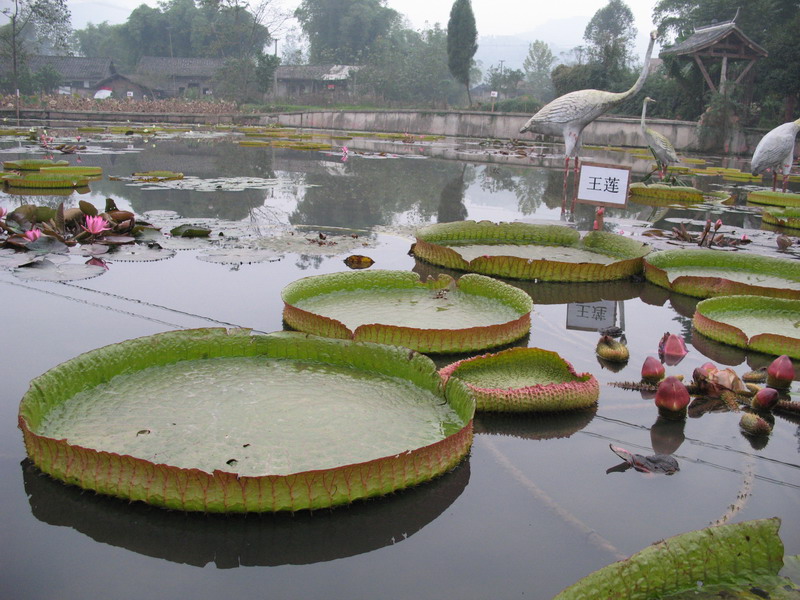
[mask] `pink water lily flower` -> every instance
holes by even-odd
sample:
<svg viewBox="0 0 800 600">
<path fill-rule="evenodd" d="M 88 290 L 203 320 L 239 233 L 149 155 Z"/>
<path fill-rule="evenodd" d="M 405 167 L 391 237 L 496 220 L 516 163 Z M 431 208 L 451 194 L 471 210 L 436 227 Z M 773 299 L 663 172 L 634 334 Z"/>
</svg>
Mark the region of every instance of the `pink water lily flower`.
<svg viewBox="0 0 800 600">
<path fill-rule="evenodd" d="M 5 207 L 0 207 L 0 219 L 3 219 L 8 213 L 7 209 L 3 208 Z"/>
<path fill-rule="evenodd" d="M 42 234 L 40 230 L 36 229 L 27 230 L 23 235 L 26 239 L 30 241 L 34 241 L 40 238 Z"/>
<path fill-rule="evenodd" d="M 85 220 L 86 224 L 83 228 L 84 230 L 93 235 L 99 235 L 110 229 L 106 220 L 101 216 L 86 216 Z"/>
</svg>

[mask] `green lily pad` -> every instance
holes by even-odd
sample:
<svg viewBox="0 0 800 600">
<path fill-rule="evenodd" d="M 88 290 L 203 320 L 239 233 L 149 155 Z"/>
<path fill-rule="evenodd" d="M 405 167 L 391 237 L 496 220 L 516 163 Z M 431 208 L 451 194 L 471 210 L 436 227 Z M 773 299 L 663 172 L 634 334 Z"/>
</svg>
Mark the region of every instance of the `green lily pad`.
<svg viewBox="0 0 800 600">
<path fill-rule="evenodd" d="M 789 207 L 800 207 L 800 194 L 795 193 L 766 190 L 749 191 L 747 198 L 747 202 L 756 204 Z"/>
<path fill-rule="evenodd" d="M 149 262 L 173 258 L 175 255 L 175 250 L 163 248 L 157 245 L 131 244 L 127 244 L 115 247 L 113 251 L 108 254 L 106 258 L 111 261 L 130 262 Z"/>
<path fill-rule="evenodd" d="M 577 373 L 571 364 L 554 352 L 537 348 L 513 348 L 494 354 L 489 354 L 461 360 L 439 370 L 444 382 L 453 377 L 460 379 L 474 392 L 478 411 L 511 412 L 551 412 L 590 408 L 596 405 L 599 395 L 599 383 L 590 373 Z"/>
<path fill-rule="evenodd" d="M 633 199 L 638 202 L 639 197 L 646 198 L 652 198 L 673 203 L 699 203 L 705 200 L 703 191 L 699 189 L 689 186 L 673 186 L 665 184 L 646 184 L 638 182 L 632 183 L 629 187 L 629 192 Z"/>
<path fill-rule="evenodd" d="M 69 166 L 69 162 L 65 160 L 56 161 L 44 159 L 18 159 L 20 160 L 4 161 L 3 164 L 3 168 L 7 170 L 38 171 L 44 167 Z"/>
<path fill-rule="evenodd" d="M 286 332 L 252 336 L 248 330 L 201 329 L 168 332 L 100 348 L 63 363 L 34 380 L 20 405 L 19 421 L 30 458 L 39 469 L 64 482 L 105 494 L 179 510 L 212 512 L 289 511 L 329 507 L 387 493 L 429 480 L 455 467 L 471 446 L 474 400 L 461 382 L 448 383 L 446 396 L 432 360 L 403 348 L 326 339 Z"/>
<path fill-rule="evenodd" d="M 758 295 L 782 298 L 800 299 L 800 262 L 788 259 L 763 256 L 742 252 L 724 252 L 708 249 L 655 251 L 644 258 L 644 272 L 648 280 L 662 287 L 688 295 L 703 298 L 736 294 Z"/>
<path fill-rule="evenodd" d="M 104 273 L 105 269 L 100 266 L 88 264 L 65 263 L 59 264 L 46 259 L 26 264 L 17 268 L 12 271 L 15 276 L 23 280 L 32 281 L 60 282 L 86 279 L 95 277 Z"/>
<path fill-rule="evenodd" d="M 197 256 L 198 259 L 207 262 L 218 264 L 245 264 L 265 262 L 275 262 L 282 259 L 283 255 L 268 249 L 244 248 L 221 248 L 219 249 L 208 250 Z"/>
<path fill-rule="evenodd" d="M 782 227 L 786 227 L 796 229 L 800 229 L 800 203 L 798 207 L 776 208 L 764 208 L 762 212 L 762 223 Z"/>
<path fill-rule="evenodd" d="M 282 292 L 285 322 L 294 329 L 327 337 L 370 341 L 405 346 L 421 352 L 444 353 L 464 352 L 484 349 L 505 344 L 520 338 L 529 331 L 532 303 L 529 296 L 517 288 L 488 277 L 474 274 L 465 275 L 456 281 L 445 274 L 434 280 L 421 281 L 415 272 L 376 270 L 343 272 L 309 277 L 290 283 Z"/>
<path fill-rule="evenodd" d="M 654 600 L 670 598 L 709 597 L 700 595 L 717 586 L 723 592 L 722 598 L 745 598 L 736 591 L 746 591 L 753 587 L 772 590 L 788 583 L 777 576 L 783 562 L 783 545 L 778 534 L 780 523 L 778 517 L 728 525 L 715 526 L 679 535 L 656 543 L 625 560 L 612 564 L 589 575 L 558 594 L 553 600 L 592 600 L 600 598 L 613 598 L 617 600 Z M 783 598 L 767 594 L 753 597 Z"/>
<path fill-rule="evenodd" d="M 210 235 L 211 231 L 210 229 L 187 224 L 183 224 L 171 229 L 170 234 L 177 237 L 186 237 L 190 238 L 207 237 Z"/>
<path fill-rule="evenodd" d="M 700 333 L 714 340 L 735 346 L 768 354 L 779 355 L 785 354 L 793 358 L 800 359 L 800 300 L 795 300 L 780 298 L 767 298 L 760 296 L 742 295 L 740 296 L 723 296 L 704 300 L 698 303 L 693 319 L 694 328 Z"/>
<path fill-rule="evenodd" d="M 522 223 L 501 223 L 466 221 L 433 225 L 417 231 L 413 254 L 421 260 L 447 268 L 515 279 L 550 281 L 607 281 L 626 278 L 641 272 L 643 256 L 649 252 L 649 245 L 625 237 L 601 231 L 590 232 L 581 239 L 577 230 L 561 225 L 538 225 Z"/>
<path fill-rule="evenodd" d="M 20 189 L 52 189 L 75 188 L 86 187 L 88 184 L 88 178 L 84 175 L 64 173 L 48 173 L 40 171 L 33 173 L 28 173 L 17 175 L 5 176 L 4 179 L 8 186 Z"/>
</svg>

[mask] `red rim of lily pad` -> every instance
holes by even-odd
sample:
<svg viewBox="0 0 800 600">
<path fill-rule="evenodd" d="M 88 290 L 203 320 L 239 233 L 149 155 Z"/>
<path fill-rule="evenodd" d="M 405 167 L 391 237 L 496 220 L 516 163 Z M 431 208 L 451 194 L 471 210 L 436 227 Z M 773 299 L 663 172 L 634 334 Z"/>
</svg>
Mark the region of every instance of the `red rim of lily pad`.
<svg viewBox="0 0 800 600">
<path fill-rule="evenodd" d="M 473 436 L 474 400 L 465 385 L 455 380 L 444 389 L 433 362 L 425 356 L 397 347 L 332 340 L 290 332 L 251 336 L 249 330 L 208 329 L 173 331 L 126 341 L 82 354 L 52 369 L 33 380 L 20 405 L 18 421 L 30 459 L 42 471 L 63 482 L 108 495 L 177 510 L 212 512 L 270 512 L 325 508 L 385 494 L 432 479 L 454 468 L 468 452 Z M 78 393 L 108 381 L 116 375 L 187 360 L 242 356 L 263 356 L 341 365 L 402 379 L 445 399 L 464 425 L 457 432 L 434 443 L 394 455 L 340 466 L 281 475 L 248 476 L 221 470 L 207 471 L 155 463 L 141 458 L 81 446 L 37 433 L 46 415 Z"/>
<path fill-rule="evenodd" d="M 526 335 L 530 329 L 530 315 L 533 305 L 529 296 L 517 288 L 492 278 L 474 274 L 465 275 L 456 280 L 447 275 L 421 281 L 419 274 L 408 271 L 372 270 L 340 272 L 303 278 L 287 285 L 282 292 L 284 303 L 283 317 L 286 324 L 297 330 L 325 337 L 373 342 L 406 347 L 423 353 L 456 353 L 482 350 L 510 343 Z M 378 289 L 415 289 L 431 291 L 445 290 L 454 285 L 461 292 L 491 299 L 515 311 L 518 317 L 502 323 L 456 329 L 433 329 L 375 323 L 363 324 L 351 330 L 341 321 L 299 308 L 295 304 L 305 299 L 332 292 Z"/>
<path fill-rule="evenodd" d="M 577 373 L 572 365 L 554 352 L 537 348 L 511 348 L 500 352 L 474 357 L 455 362 L 438 371 L 445 383 L 452 378 L 463 380 L 476 397 L 477 410 L 496 412 L 555 412 L 585 409 L 595 406 L 599 396 L 599 385 L 595 377 L 588 373 Z M 529 376 L 530 385 L 486 387 L 470 381 L 479 381 L 481 375 L 489 375 L 492 380 L 500 380 L 512 370 L 516 371 L 514 379 L 518 382 Z M 542 378 L 550 380 L 542 384 Z"/>
<path fill-rule="evenodd" d="M 453 269 L 506 278 L 528 280 L 585 282 L 590 281 L 607 281 L 626 278 L 641 273 L 642 259 L 650 250 L 649 245 L 619 235 L 600 231 L 589 232 L 581 239 L 578 231 L 568 226 L 519 223 L 497 223 L 486 221 L 464 221 L 432 225 L 418 230 L 413 254 L 421 260 L 437 265 Z M 618 259 L 609 264 L 524 258 L 516 256 L 486 255 L 467 261 L 451 245 L 508 244 L 570 247 Z"/>
<path fill-rule="evenodd" d="M 743 252 L 739 253 L 723 252 L 707 249 L 690 250 L 683 249 L 654 252 L 644 258 L 644 271 L 646 279 L 659 286 L 686 295 L 703 298 L 733 295 L 749 295 L 793 299 L 800 299 L 800 290 L 764 285 L 756 285 L 716 276 L 682 275 L 670 280 L 667 269 L 677 267 L 712 267 L 718 269 L 729 269 L 732 273 L 765 274 L 800 283 L 800 263 L 792 260 L 758 255 Z"/>
<path fill-rule="evenodd" d="M 767 354 L 780 355 L 784 354 L 796 359 L 800 359 L 800 329 L 796 336 L 791 336 L 765 332 L 749 336 L 740 328 L 725 321 L 726 316 L 744 316 L 756 317 L 760 314 L 769 313 L 787 316 L 787 322 L 793 319 L 797 322 L 797 317 L 800 313 L 800 300 L 741 295 L 710 298 L 698 303 L 693 319 L 693 326 L 699 333 L 719 342 Z"/>
</svg>

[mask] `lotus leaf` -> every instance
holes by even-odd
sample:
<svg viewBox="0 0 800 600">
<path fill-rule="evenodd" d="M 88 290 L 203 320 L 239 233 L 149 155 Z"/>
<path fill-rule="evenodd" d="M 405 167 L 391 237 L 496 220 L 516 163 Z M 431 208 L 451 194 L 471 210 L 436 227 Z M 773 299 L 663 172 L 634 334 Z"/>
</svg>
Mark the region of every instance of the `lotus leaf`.
<svg viewBox="0 0 800 600">
<path fill-rule="evenodd" d="M 86 187 L 88 184 L 88 178 L 84 175 L 64 173 L 48 173 L 40 171 L 39 172 L 13 176 L 5 176 L 4 180 L 9 187 L 22 188 L 49 189 Z"/>
<path fill-rule="evenodd" d="M 762 214 L 762 223 L 783 227 L 787 227 L 795 229 L 800 229 L 800 204 L 798 207 L 776 208 L 763 209 Z"/>
<path fill-rule="evenodd" d="M 630 196 L 639 197 L 654 198 L 684 203 L 696 203 L 704 201 L 704 192 L 697 188 L 686 186 L 672 186 L 664 184 L 653 184 L 647 185 L 643 183 L 632 183 L 629 187 Z"/>
<path fill-rule="evenodd" d="M 771 589 L 788 583 L 777 575 L 783 563 L 783 545 L 777 533 L 781 523 L 777 517 L 728 525 L 714 526 L 676 536 L 656 543 L 625 560 L 612 564 L 589 575 L 558 594 L 553 600 L 594 600 L 600 598 L 613 598 L 617 600 L 655 600 L 685 593 L 687 598 L 704 597 L 705 590 L 719 585 L 724 597 L 741 598 L 736 592 L 756 586 Z"/>
<path fill-rule="evenodd" d="M 590 373 L 576 373 L 572 365 L 554 352 L 537 348 L 511 348 L 495 354 L 488 354 L 459 361 L 441 369 L 440 374 L 445 381 L 452 377 L 463 380 L 476 396 L 477 410 L 503 412 L 548 412 L 590 408 L 596 404 L 599 396 L 599 383 Z"/>
<path fill-rule="evenodd" d="M 657 285 L 683 294 L 703 298 L 736 294 L 745 294 L 794 299 L 800 299 L 800 263 L 787 259 L 743 253 L 722 252 L 709 249 L 656 251 L 644 258 L 644 269 L 646 278 Z"/>
<path fill-rule="evenodd" d="M 785 354 L 793 358 L 800 359 L 800 300 L 743 295 L 709 298 L 698 303 L 693 319 L 693 325 L 698 332 L 716 341 L 768 354 L 779 355 Z"/>
<path fill-rule="evenodd" d="M 19 267 L 13 270 L 14 275 L 21 279 L 29 281 L 38 281 L 59 282 L 79 280 L 91 278 L 101 275 L 105 272 L 105 268 L 99 265 L 67 263 L 61 264 L 45 259 L 40 261 L 35 261 Z"/>
<path fill-rule="evenodd" d="M 515 279 L 549 281 L 608 281 L 626 278 L 642 272 L 642 257 L 650 250 L 646 244 L 622 236 L 600 231 L 589 232 L 582 240 L 577 230 L 561 225 L 538 225 L 522 223 L 501 223 L 466 221 L 433 225 L 417 231 L 413 254 L 419 259 L 447 268 Z"/>
<path fill-rule="evenodd" d="M 746 198 L 748 202 L 756 204 L 777 206 L 790 207 L 800 207 L 800 194 L 786 192 L 786 193 L 768 190 L 751 191 Z"/>
<path fill-rule="evenodd" d="M 416 272 L 377 270 L 343 272 L 309 277 L 298 280 L 285 287 L 282 293 L 285 322 L 294 329 L 328 337 L 369 341 L 404 346 L 421 352 L 442 353 L 464 352 L 484 349 L 505 344 L 520 338 L 529 331 L 532 303 L 529 296 L 517 288 L 491 278 L 474 274 L 466 275 L 457 280 L 445 275 L 422 282 Z"/>
<path fill-rule="evenodd" d="M 19 159 L 21 160 L 4 161 L 3 164 L 4 169 L 10 170 L 39 171 L 42 167 L 65 166 L 69 166 L 69 162 L 65 160 L 56 161 L 44 159 Z"/>
<path fill-rule="evenodd" d="M 431 360 L 406 348 L 328 339 L 288 332 L 252 336 L 248 330 L 201 329 L 168 332 L 131 340 L 94 350 L 61 364 L 35 379 L 21 402 L 19 416 L 28 455 L 39 469 L 61 481 L 105 494 L 179 510 L 215 512 L 288 511 L 329 507 L 391 492 L 432 479 L 456 466 L 471 447 L 474 400 L 465 385 L 455 379 L 447 385 L 445 402 L 442 383 Z M 293 431 L 296 436 L 289 445 L 280 440 Z"/>
</svg>

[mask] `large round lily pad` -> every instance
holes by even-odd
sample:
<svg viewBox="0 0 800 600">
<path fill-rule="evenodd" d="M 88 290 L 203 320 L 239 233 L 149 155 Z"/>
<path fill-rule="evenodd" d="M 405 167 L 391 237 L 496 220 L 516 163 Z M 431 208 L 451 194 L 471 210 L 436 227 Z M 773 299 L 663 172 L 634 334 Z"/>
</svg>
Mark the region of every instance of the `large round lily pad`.
<svg viewBox="0 0 800 600">
<path fill-rule="evenodd" d="M 453 468 L 471 446 L 474 400 L 464 385 L 455 381 L 447 386 L 447 396 L 431 359 L 398 347 L 333 340 L 287 332 L 253 336 L 246 330 L 203 329 L 162 333 L 101 348 L 69 360 L 35 379 L 21 402 L 19 420 L 28 454 L 39 469 L 62 481 L 105 494 L 179 510 L 217 512 L 277 511 L 328 507 L 383 494 L 426 481 Z"/>
<path fill-rule="evenodd" d="M 758 190 L 748 193 L 747 200 L 750 203 L 765 205 L 788 207 L 800 207 L 800 194 L 795 193 L 766 190 Z"/>
<path fill-rule="evenodd" d="M 531 298 L 518 288 L 485 276 L 470 274 L 456 280 L 446 275 L 422 282 L 416 272 L 376 270 L 343 272 L 304 278 L 287 285 L 282 292 L 285 322 L 294 329 L 327 337 L 377 342 L 407 347 L 421 352 L 438 353 L 453 353 L 480 350 L 509 343 L 523 336 L 530 330 Z"/>
<path fill-rule="evenodd" d="M 698 332 L 714 340 L 735 346 L 768 354 L 779 355 L 785 354 L 793 358 L 800 359 L 800 300 L 795 300 L 747 295 L 710 298 L 698 303 L 693 319 L 693 325 Z"/>
<path fill-rule="evenodd" d="M 599 383 L 590 373 L 577 373 L 571 364 L 554 352 L 537 348 L 512 348 L 493 354 L 488 354 L 459 361 L 440 369 L 440 374 L 445 381 L 454 378 L 463 380 L 476 396 L 477 410 L 503 412 L 550 412 L 589 408 L 595 405 L 599 396 Z"/>
<path fill-rule="evenodd" d="M 589 232 L 581 239 L 579 232 L 567 226 L 518 223 L 503 223 L 464 221 L 428 226 L 417 231 L 414 255 L 419 259 L 441 266 L 458 270 L 516 279 L 550 281 L 607 281 L 621 279 L 640 273 L 642 268 L 642 257 L 649 252 L 649 245 L 618 235 L 599 231 Z"/>
<path fill-rule="evenodd" d="M 800 229 L 800 205 L 796 207 L 778 208 L 764 208 L 762 212 L 762 223 L 782 227 L 786 227 L 796 229 Z"/>
<path fill-rule="evenodd" d="M 703 298 L 736 294 L 757 295 L 783 298 L 800 299 L 800 263 L 792 260 L 744 253 L 722 252 L 709 249 L 690 250 L 685 249 L 654 252 L 644 258 L 645 275 L 648 280 L 660 286 L 683 294 Z"/>
</svg>

